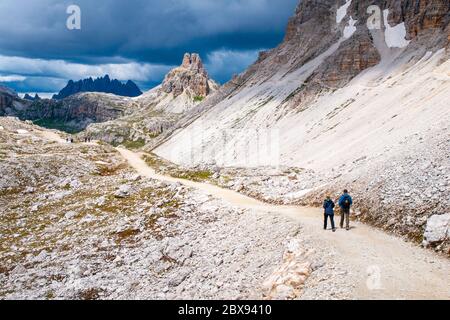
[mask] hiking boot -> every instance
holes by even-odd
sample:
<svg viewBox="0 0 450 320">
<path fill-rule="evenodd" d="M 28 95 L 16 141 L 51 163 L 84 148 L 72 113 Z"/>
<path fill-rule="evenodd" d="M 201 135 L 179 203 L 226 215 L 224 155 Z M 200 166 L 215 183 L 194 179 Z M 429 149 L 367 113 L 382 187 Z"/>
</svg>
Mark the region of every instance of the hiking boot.
<svg viewBox="0 0 450 320">
<path fill-rule="evenodd" d="M 348 227 L 345 229 L 348 231 L 350 231 L 350 228 Z"/>
<path fill-rule="evenodd" d="M 331 230 L 334 232 L 336 232 L 336 228 L 335 228 Z"/>
</svg>

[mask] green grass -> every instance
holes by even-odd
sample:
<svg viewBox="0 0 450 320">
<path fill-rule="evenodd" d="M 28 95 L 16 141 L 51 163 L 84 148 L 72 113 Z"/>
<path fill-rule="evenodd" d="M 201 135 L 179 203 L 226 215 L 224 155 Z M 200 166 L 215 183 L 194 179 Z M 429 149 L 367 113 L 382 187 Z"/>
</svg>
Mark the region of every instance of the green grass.
<svg viewBox="0 0 450 320">
<path fill-rule="evenodd" d="M 125 147 L 125 148 L 133 150 L 134 149 L 139 149 L 145 146 L 146 142 L 144 141 L 146 140 L 140 139 L 136 141 L 126 141 L 121 144 Z"/>
<path fill-rule="evenodd" d="M 201 102 L 203 101 L 205 97 L 203 96 L 196 96 L 193 98 L 194 102 Z"/>
<path fill-rule="evenodd" d="M 161 134 L 162 133 L 158 133 L 154 132 L 155 133 L 150 133 L 149 136 L 150 138 L 154 139 L 160 136 Z"/>
<path fill-rule="evenodd" d="M 80 132 L 83 130 L 76 129 L 68 125 L 65 121 L 53 119 L 41 119 L 39 120 L 33 121 L 34 124 L 42 127 L 50 129 L 54 129 L 66 132 L 71 134 L 75 134 Z"/>
<path fill-rule="evenodd" d="M 143 158 L 147 165 L 156 170 L 157 172 L 168 175 L 174 178 L 189 180 L 197 182 L 212 182 L 212 176 L 215 174 L 211 171 L 207 170 L 194 170 L 184 169 L 177 166 L 176 165 L 165 160 L 152 153 L 147 153 Z"/>
<path fill-rule="evenodd" d="M 169 167 L 171 164 L 169 162 L 162 159 L 156 155 L 152 153 L 146 153 L 143 158 L 147 165 L 154 169 L 158 170 L 159 169 L 162 167 Z"/>
<path fill-rule="evenodd" d="M 180 171 L 172 173 L 171 174 L 172 177 L 188 180 L 199 182 L 210 180 L 213 174 L 211 171 L 205 170 L 201 170 L 199 171 Z"/>
</svg>

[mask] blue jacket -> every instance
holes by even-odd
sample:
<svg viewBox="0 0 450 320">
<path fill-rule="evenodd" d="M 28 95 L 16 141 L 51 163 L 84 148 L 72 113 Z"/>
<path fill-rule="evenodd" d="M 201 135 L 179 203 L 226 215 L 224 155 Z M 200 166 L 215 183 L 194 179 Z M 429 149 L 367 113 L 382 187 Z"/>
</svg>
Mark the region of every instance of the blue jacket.
<svg viewBox="0 0 450 320">
<path fill-rule="evenodd" d="M 335 203 L 331 200 L 325 200 L 323 207 L 325 210 L 325 214 L 328 215 L 334 215 L 334 211 Z"/>
<path fill-rule="evenodd" d="M 341 208 L 345 208 L 345 203 L 347 199 L 349 204 L 348 207 L 349 209 L 353 204 L 353 202 L 352 197 L 348 194 L 344 194 L 340 197 L 339 201 L 339 205 Z"/>
</svg>

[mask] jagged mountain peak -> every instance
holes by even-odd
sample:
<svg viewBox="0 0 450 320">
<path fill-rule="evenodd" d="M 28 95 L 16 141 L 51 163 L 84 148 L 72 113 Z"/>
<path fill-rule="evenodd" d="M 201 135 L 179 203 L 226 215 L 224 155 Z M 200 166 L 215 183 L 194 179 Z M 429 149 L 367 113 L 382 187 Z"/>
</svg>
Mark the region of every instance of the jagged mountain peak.
<svg viewBox="0 0 450 320">
<path fill-rule="evenodd" d="M 207 76 L 207 73 L 205 69 L 201 58 L 199 54 L 195 53 L 190 54 L 187 52 L 184 56 L 183 61 L 181 67 L 182 68 L 188 69 L 202 74 L 206 76 Z"/>
<path fill-rule="evenodd" d="M 41 97 L 37 94 L 34 95 L 34 97 L 27 93 L 27 94 L 24 95 L 23 99 L 25 100 L 34 101 L 41 100 Z"/>
<path fill-rule="evenodd" d="M 111 93 L 116 95 L 130 97 L 134 97 L 138 96 L 142 94 L 141 90 L 138 87 L 132 80 L 128 80 L 125 84 L 116 79 L 111 80 L 110 75 L 105 75 L 104 77 L 100 77 L 94 80 L 92 77 L 74 82 L 73 80 L 69 80 L 67 85 L 56 95 L 53 98 L 58 100 L 66 98 L 74 94 L 82 92 L 94 92 Z"/>
<path fill-rule="evenodd" d="M 216 89 L 217 85 L 210 79 L 199 54 L 195 53 L 190 54 L 186 53 L 183 58 L 182 64 L 178 67 L 170 71 L 166 76 L 162 84 L 162 90 L 166 93 L 172 93 L 174 97 L 177 97 L 184 93 L 185 93 L 192 98 L 197 97 L 201 97 L 203 98 L 209 95 L 211 91 Z"/>
</svg>

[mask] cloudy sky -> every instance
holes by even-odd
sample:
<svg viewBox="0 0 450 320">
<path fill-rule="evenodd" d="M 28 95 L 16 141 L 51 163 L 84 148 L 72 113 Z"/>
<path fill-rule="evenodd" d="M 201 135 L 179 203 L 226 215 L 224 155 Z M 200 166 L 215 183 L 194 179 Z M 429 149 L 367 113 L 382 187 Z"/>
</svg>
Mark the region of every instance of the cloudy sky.
<svg viewBox="0 0 450 320">
<path fill-rule="evenodd" d="M 175 65 L 180 65 L 184 52 L 197 52 L 201 54 L 211 76 L 223 84 L 234 74 L 242 71 L 255 60 L 260 50 L 276 46 L 282 40 L 288 19 L 293 13 L 298 0 L 95 0 L 0 0 L 0 83 L 21 92 L 55 92 L 60 90 L 68 80 L 109 75 L 114 78 L 136 81 L 142 90 L 146 90 L 160 82 L 167 71 Z M 81 30 L 69 30 L 66 26 L 68 5 L 77 4 L 81 10 Z"/>
</svg>

